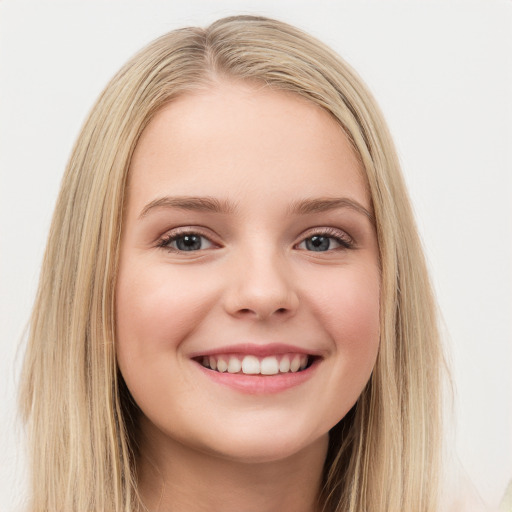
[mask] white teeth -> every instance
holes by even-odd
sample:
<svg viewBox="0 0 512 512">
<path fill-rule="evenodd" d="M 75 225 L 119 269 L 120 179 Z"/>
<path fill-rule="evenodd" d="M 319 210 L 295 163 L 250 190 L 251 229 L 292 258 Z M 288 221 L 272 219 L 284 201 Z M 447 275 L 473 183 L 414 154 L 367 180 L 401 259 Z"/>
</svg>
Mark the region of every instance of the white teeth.
<svg viewBox="0 0 512 512">
<path fill-rule="evenodd" d="M 242 364 L 238 358 L 234 357 L 230 357 L 227 370 L 230 373 L 239 373 L 242 368 Z"/>
<path fill-rule="evenodd" d="M 276 357 L 269 356 L 262 359 L 261 364 L 261 374 L 266 375 L 274 375 L 278 373 L 279 373 L 279 365 Z"/>
<path fill-rule="evenodd" d="M 279 364 L 279 370 L 281 373 L 285 373 L 289 372 L 290 368 L 290 361 L 289 356 L 285 355 L 281 360 Z"/>
<path fill-rule="evenodd" d="M 243 358 L 242 365 L 242 372 L 245 374 L 260 374 L 260 363 L 257 357 L 248 355 Z"/>
<path fill-rule="evenodd" d="M 228 364 L 224 359 L 220 357 L 217 362 L 217 370 L 222 373 L 225 372 L 228 368 Z"/>
<path fill-rule="evenodd" d="M 290 364 L 290 371 L 292 372 L 296 372 L 299 370 L 301 362 L 300 360 L 300 356 L 299 355 L 295 355 L 293 358 L 293 359 Z"/>
<path fill-rule="evenodd" d="M 241 373 L 249 375 L 275 375 L 280 373 L 284 374 L 290 372 L 294 373 L 307 368 L 309 360 L 308 356 L 303 354 L 285 354 L 281 356 L 266 356 L 261 359 L 253 355 L 247 355 L 244 357 L 235 355 L 211 356 L 204 356 L 201 361 L 202 365 L 207 368 L 222 373 L 227 372 L 231 374 L 236 374 Z"/>
</svg>

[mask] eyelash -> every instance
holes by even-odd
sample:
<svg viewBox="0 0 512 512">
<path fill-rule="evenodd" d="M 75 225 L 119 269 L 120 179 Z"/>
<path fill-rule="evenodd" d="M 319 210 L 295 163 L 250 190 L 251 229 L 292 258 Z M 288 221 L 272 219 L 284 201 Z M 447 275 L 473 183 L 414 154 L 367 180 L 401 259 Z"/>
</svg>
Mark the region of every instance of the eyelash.
<svg viewBox="0 0 512 512">
<path fill-rule="evenodd" d="M 173 253 L 180 253 L 189 252 L 170 247 L 171 243 L 180 239 L 186 236 L 198 236 L 207 239 L 210 243 L 215 245 L 214 241 L 211 241 L 210 237 L 203 233 L 199 229 L 183 228 L 179 228 L 165 235 L 157 242 L 157 247 L 161 248 Z M 192 252 L 199 252 L 197 251 L 189 251 Z"/>
<path fill-rule="evenodd" d="M 330 249 L 327 251 L 317 251 L 320 252 L 329 252 L 342 250 L 353 249 L 355 244 L 352 238 L 344 232 L 335 228 L 317 228 L 316 230 L 307 232 L 300 242 L 294 245 L 294 248 L 305 242 L 305 241 L 314 237 L 323 237 L 335 240 L 341 246 L 334 249 Z M 184 253 L 189 251 L 171 248 L 170 244 L 186 236 L 198 236 L 207 239 L 211 244 L 216 245 L 209 237 L 197 229 L 183 228 L 179 228 L 162 237 L 157 243 L 157 247 L 161 248 L 173 253 Z M 197 250 L 189 252 L 199 252 Z"/>
<path fill-rule="evenodd" d="M 307 232 L 306 234 L 296 246 L 301 244 L 315 236 L 319 237 L 323 237 L 335 240 L 336 242 L 340 244 L 340 247 L 326 251 L 319 251 L 322 252 L 328 252 L 342 250 L 353 249 L 355 246 L 354 240 L 346 233 L 339 229 L 328 227 L 324 228 L 316 228 L 312 230 Z M 307 251 L 310 252 L 315 252 L 313 251 Z"/>
</svg>

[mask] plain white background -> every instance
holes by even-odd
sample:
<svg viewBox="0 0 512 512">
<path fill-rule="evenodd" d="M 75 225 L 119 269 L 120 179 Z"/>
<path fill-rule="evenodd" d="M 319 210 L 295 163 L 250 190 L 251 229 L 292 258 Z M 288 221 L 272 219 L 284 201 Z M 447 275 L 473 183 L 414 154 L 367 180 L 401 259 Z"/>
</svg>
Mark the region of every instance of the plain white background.
<svg viewBox="0 0 512 512">
<path fill-rule="evenodd" d="M 453 446 L 468 477 L 488 504 L 496 506 L 512 474 L 512 270 L 512 7 L 507 1 L 337 1 L 189 1 L 185 2 L 125 1 L 43 1 L 3 0 L 0 4 L 0 377 L 0 511 L 15 511 L 22 498 L 25 480 L 21 429 L 16 421 L 15 396 L 22 350 L 17 348 L 30 312 L 51 215 L 66 161 L 85 116 L 108 79 L 134 52 L 162 33 L 184 25 L 205 25 L 219 17 L 235 13 L 258 13 L 276 17 L 301 27 L 335 48 L 360 74 L 378 99 L 393 133 L 410 190 L 443 317 L 456 392 L 455 414 L 456 436 Z"/>
</svg>

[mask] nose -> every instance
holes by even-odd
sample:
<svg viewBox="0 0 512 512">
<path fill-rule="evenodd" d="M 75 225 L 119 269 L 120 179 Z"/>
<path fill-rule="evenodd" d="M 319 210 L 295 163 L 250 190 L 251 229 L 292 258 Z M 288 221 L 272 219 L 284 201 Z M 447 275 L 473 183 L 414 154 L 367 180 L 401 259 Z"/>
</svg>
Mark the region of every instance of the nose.
<svg viewBox="0 0 512 512">
<path fill-rule="evenodd" d="M 295 315 L 299 305 L 299 299 L 289 265 L 284 258 L 276 254 L 263 253 L 261 251 L 251 256 L 242 257 L 231 268 L 224 302 L 226 311 L 233 317 L 257 320 L 265 320 L 273 318 L 287 319 Z"/>
</svg>

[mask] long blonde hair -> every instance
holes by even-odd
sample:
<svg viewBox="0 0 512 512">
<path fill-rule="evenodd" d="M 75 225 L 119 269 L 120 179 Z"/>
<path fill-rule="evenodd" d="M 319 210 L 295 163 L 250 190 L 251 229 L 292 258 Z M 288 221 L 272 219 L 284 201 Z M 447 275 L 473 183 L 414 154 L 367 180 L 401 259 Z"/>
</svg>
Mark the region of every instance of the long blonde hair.
<svg viewBox="0 0 512 512">
<path fill-rule="evenodd" d="M 131 157 L 142 132 L 157 111 L 178 96 L 198 87 L 204 88 L 220 77 L 258 81 L 273 89 L 292 91 L 331 113 L 348 136 L 365 169 L 374 210 L 381 265 L 381 340 L 378 358 L 371 379 L 353 409 L 332 431 L 320 500 L 325 511 L 433 511 L 437 509 L 440 433 L 440 378 L 443 362 L 434 303 L 421 247 L 393 143 L 379 109 L 360 78 L 333 51 L 296 28 L 274 20 L 251 16 L 223 18 L 205 29 L 189 28 L 174 31 L 156 40 L 127 63 L 106 87 L 86 122 L 71 155 L 54 214 L 31 323 L 20 394 L 21 412 L 27 427 L 32 461 L 30 511 L 58 512 L 110 511 L 129 512 L 140 509 L 134 460 L 137 437 L 132 401 L 118 372 L 115 355 L 115 288 L 126 185 Z"/>
</svg>

